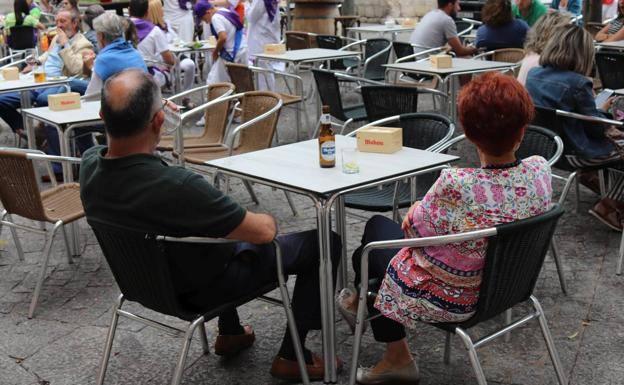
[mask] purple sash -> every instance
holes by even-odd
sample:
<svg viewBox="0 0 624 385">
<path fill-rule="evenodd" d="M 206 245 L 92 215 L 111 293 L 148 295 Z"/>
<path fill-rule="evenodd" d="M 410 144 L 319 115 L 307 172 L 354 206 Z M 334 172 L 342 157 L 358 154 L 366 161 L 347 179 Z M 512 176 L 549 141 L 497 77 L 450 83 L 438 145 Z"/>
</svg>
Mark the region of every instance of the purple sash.
<svg viewBox="0 0 624 385">
<path fill-rule="evenodd" d="M 278 5 L 278 1 L 276 0 L 263 0 L 264 2 L 267 14 L 270 21 L 273 22 L 276 14 L 277 12 Z"/>
<path fill-rule="evenodd" d="M 136 28 L 139 42 L 141 42 L 148 36 L 150 32 L 154 29 L 155 25 L 152 23 L 143 19 L 142 19 L 131 17 L 130 19 L 134 24 Z"/>
<path fill-rule="evenodd" d="M 190 3 L 192 3 L 188 0 L 178 0 L 178 2 L 180 9 L 185 10 L 189 10 L 188 5 Z"/>
<path fill-rule="evenodd" d="M 243 25 L 238 14 L 234 11 L 222 8 L 215 12 L 226 18 L 230 23 L 234 25 L 237 31 L 242 29 Z"/>
</svg>

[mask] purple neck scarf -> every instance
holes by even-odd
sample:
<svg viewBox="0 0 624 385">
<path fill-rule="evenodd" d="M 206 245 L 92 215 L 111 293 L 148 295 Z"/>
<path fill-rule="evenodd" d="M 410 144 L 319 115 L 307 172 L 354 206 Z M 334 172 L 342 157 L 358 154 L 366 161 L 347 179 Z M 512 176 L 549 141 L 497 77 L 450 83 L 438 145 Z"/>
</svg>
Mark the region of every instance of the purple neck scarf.
<svg viewBox="0 0 624 385">
<path fill-rule="evenodd" d="M 154 24 L 146 20 L 133 17 L 130 17 L 131 20 L 134 24 L 136 28 L 139 41 L 139 42 L 143 41 L 148 34 L 152 31 L 155 26 Z"/>
<path fill-rule="evenodd" d="M 237 31 L 242 29 L 243 25 L 238 14 L 236 12 L 221 8 L 223 9 L 219 9 L 216 13 L 226 18 L 230 23 L 234 25 Z"/>
<path fill-rule="evenodd" d="M 178 0 L 179 8 L 183 10 L 189 10 L 188 5 L 190 3 L 189 0 Z"/>
<path fill-rule="evenodd" d="M 264 2 L 268 17 L 271 22 L 273 22 L 278 8 L 278 1 L 276 0 L 263 0 Z"/>
</svg>

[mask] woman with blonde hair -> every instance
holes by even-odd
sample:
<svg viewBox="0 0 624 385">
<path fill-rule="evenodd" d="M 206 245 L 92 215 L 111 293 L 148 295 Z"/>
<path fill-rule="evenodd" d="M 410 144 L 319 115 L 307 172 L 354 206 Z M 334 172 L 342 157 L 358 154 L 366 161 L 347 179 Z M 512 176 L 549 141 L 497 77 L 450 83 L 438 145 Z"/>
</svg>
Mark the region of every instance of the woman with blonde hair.
<svg viewBox="0 0 624 385">
<path fill-rule="evenodd" d="M 166 34 L 168 44 L 172 44 L 180 40 L 175 32 L 164 19 L 164 12 L 161 0 L 149 0 L 148 5 L 148 18 L 153 24 L 161 29 Z M 195 62 L 189 58 L 182 57 L 179 64 L 183 78 L 183 90 L 187 90 L 191 88 L 194 82 L 195 68 Z"/>
<path fill-rule="evenodd" d="M 558 12 L 553 12 L 545 15 L 529 30 L 525 44 L 526 55 L 522 62 L 517 79 L 521 84 L 525 84 L 529 70 L 539 65 L 539 59 L 542 52 L 548 42 L 554 37 L 553 30 L 559 27 L 570 23 L 570 18 Z"/>
</svg>

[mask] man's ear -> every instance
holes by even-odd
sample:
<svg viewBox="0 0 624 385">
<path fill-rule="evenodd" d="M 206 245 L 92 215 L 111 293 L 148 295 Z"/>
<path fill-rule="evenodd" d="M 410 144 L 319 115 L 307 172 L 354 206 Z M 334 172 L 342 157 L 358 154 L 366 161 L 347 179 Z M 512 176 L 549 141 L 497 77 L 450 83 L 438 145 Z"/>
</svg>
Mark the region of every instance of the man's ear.
<svg viewBox="0 0 624 385">
<path fill-rule="evenodd" d="M 152 130 L 154 135 L 160 135 L 163 123 L 165 118 L 164 114 L 165 114 L 163 110 L 159 110 L 156 114 L 152 120 L 150 130 Z"/>
</svg>

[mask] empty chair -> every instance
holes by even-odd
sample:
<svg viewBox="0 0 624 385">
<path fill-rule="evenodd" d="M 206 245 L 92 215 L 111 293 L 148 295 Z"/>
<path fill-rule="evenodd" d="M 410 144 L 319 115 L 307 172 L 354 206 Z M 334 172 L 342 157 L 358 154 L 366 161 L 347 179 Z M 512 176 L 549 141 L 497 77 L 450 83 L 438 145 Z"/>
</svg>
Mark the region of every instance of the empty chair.
<svg viewBox="0 0 624 385">
<path fill-rule="evenodd" d="M 440 236 L 399 240 L 373 242 L 364 246 L 361 259 L 361 284 L 349 385 L 355 385 L 365 315 L 366 303 L 369 283 L 368 258 L 371 251 L 379 249 L 395 249 L 405 247 L 415 248 L 429 246 L 439 246 L 468 241 L 487 240 L 487 247 L 480 291 L 475 314 L 467 321 L 460 323 L 435 323 L 430 324 L 447 332 L 444 362 L 450 363 L 450 342 L 453 334 L 459 336 L 468 353 L 478 385 L 487 385 L 487 381 L 479 360 L 476 349 L 514 329 L 521 327 L 532 320 L 537 319 L 560 385 L 567 385 L 567 379 L 559 358 L 544 312 L 537 298 L 532 294 L 558 220 L 564 212 L 559 205 L 555 205 L 550 211 L 534 217 L 489 228 L 463 233 Z M 527 315 L 474 342 L 468 333 L 469 329 L 501 314 L 523 302 L 528 302 L 531 308 Z"/>
<path fill-rule="evenodd" d="M 424 95 L 431 96 L 434 100 L 434 110 L 436 105 L 435 98 L 444 98 L 442 106 L 446 100 L 447 95 L 440 91 L 426 88 L 419 88 L 411 86 L 379 85 L 366 85 L 361 88 L 362 96 L 367 116 L 370 121 L 386 118 L 391 116 L 409 113 L 418 112 L 418 103 L 419 95 Z"/>
<path fill-rule="evenodd" d="M 285 31 L 285 42 L 287 50 L 292 50 L 312 48 L 315 47 L 315 34 L 307 32 L 295 31 Z"/>
<path fill-rule="evenodd" d="M 15 244 L 19 259 L 24 261 L 24 254 L 16 230 L 17 228 L 45 236 L 45 245 L 43 251 L 41 268 L 29 309 L 28 318 L 32 318 L 36 307 L 43 283 L 45 279 L 52 246 L 57 231 L 61 229 L 63 233 L 68 263 L 72 263 L 72 251 L 70 247 L 65 225 L 70 224 L 84 216 L 83 209 L 79 193 L 79 185 L 75 183 L 68 183 L 57 185 L 50 164 L 46 163 L 47 169 L 54 187 L 40 192 L 37 182 L 37 174 L 34 167 L 33 160 L 56 161 L 79 163 L 80 159 L 63 157 L 49 156 L 40 151 L 24 150 L 13 148 L 0 148 L 0 200 L 4 209 L 0 217 L 0 223 L 9 227 Z M 41 223 L 41 227 L 35 227 L 15 223 L 12 215 L 18 216 Z M 53 225 L 51 230 L 44 227 L 48 223 Z"/>
<path fill-rule="evenodd" d="M 37 35 L 36 31 L 34 27 L 26 26 L 14 26 L 9 28 L 9 32 L 7 36 L 7 45 L 9 46 L 11 55 L 13 51 L 36 50 L 37 39 Z"/>
<path fill-rule="evenodd" d="M 362 40 L 351 43 L 341 48 L 343 50 L 347 50 L 357 46 L 360 46 L 364 53 L 363 56 L 363 61 L 359 64 L 357 68 L 347 68 L 347 72 L 353 72 L 358 76 L 372 80 L 385 80 L 385 67 L 382 65 L 387 64 L 392 48 L 392 44 L 390 40 L 382 38 L 374 38 L 372 39 Z"/>
<path fill-rule="evenodd" d="M 346 39 L 340 36 L 334 35 L 316 35 L 316 41 L 318 48 L 331 49 L 337 50 L 342 48 Z M 353 59 L 344 59 L 340 60 L 334 60 L 330 61 L 330 69 L 344 70 L 347 66 L 357 65 L 357 61 Z"/>
<path fill-rule="evenodd" d="M 600 51 L 595 54 L 596 65 L 603 88 L 609 88 L 614 90 L 624 88 L 624 53 L 620 52 Z"/>
<path fill-rule="evenodd" d="M 523 59 L 525 55 L 524 49 L 516 48 L 501 48 L 482 53 L 474 57 L 474 59 L 482 59 L 510 63 L 520 63 Z"/>
</svg>

